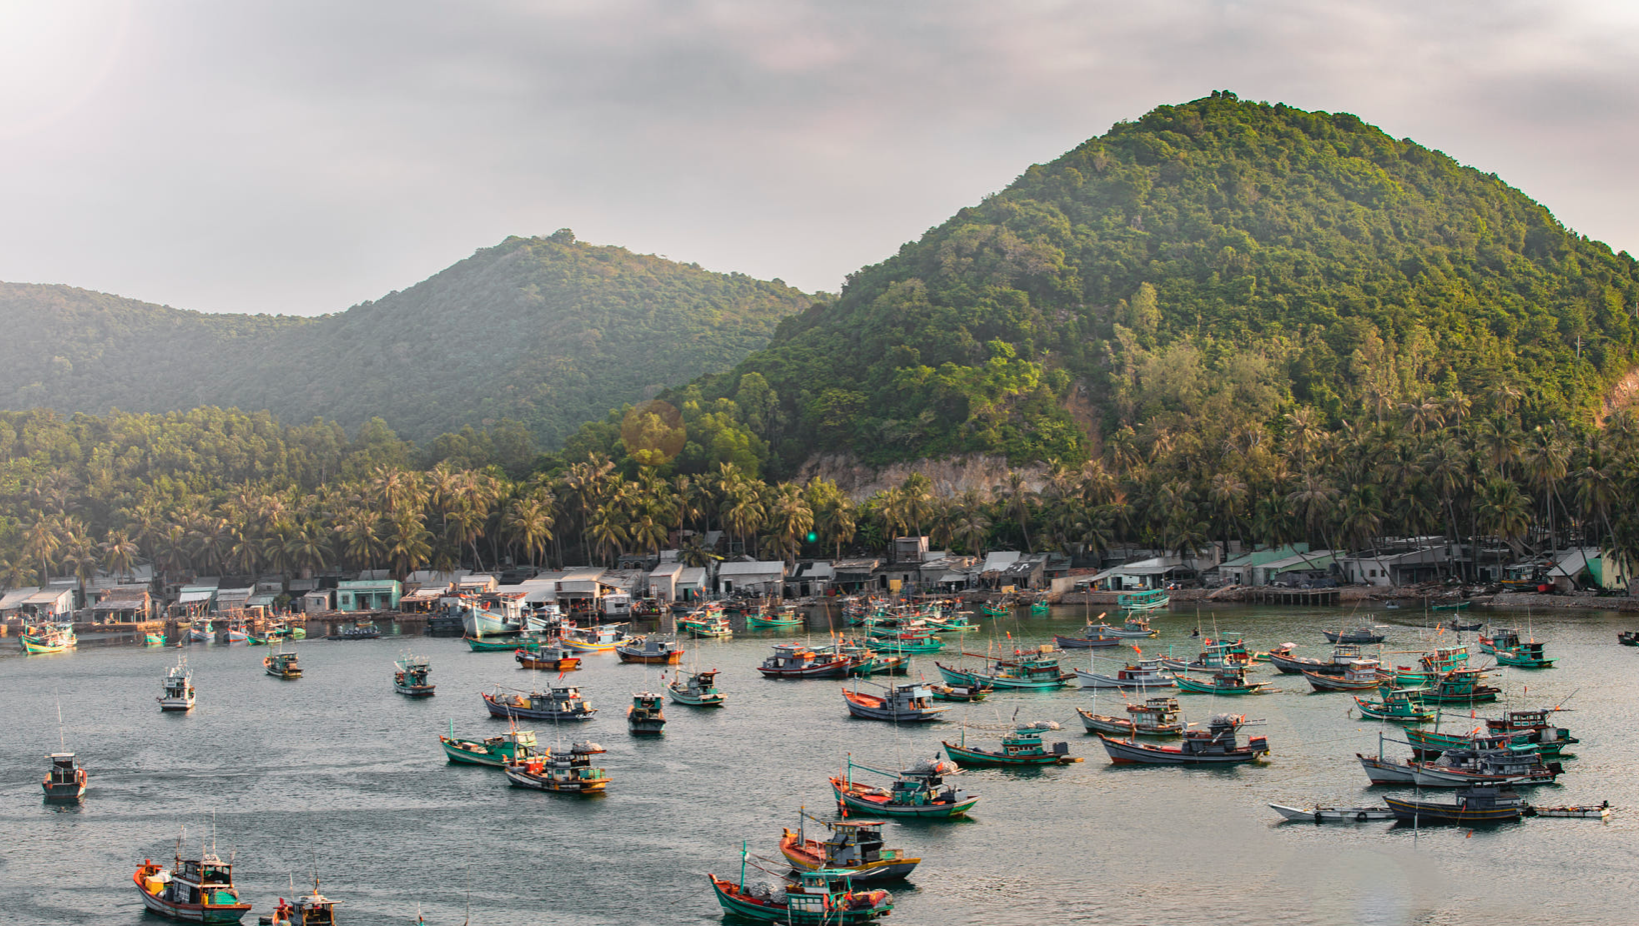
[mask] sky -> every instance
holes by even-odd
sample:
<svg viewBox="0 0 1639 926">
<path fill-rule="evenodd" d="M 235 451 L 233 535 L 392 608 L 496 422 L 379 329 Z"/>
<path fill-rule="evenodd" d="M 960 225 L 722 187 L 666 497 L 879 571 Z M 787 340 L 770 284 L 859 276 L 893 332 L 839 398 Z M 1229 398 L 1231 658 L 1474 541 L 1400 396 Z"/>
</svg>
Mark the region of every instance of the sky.
<svg viewBox="0 0 1639 926">
<path fill-rule="evenodd" d="M 1121 120 L 1227 88 L 1244 98 L 1349 113 L 1500 177 L 1547 206 L 1569 227 L 1621 250 L 1639 252 L 1633 152 L 1639 148 L 1639 4 L 1548 0 L 1330 0 L 1085 2 L 606 0 L 512 2 L 111 0 L 0 0 L 0 281 L 68 284 L 198 311 L 321 315 L 404 288 L 509 235 L 545 235 L 567 226 L 581 239 L 835 293 L 849 272 L 884 259 L 947 217 Z"/>
</svg>

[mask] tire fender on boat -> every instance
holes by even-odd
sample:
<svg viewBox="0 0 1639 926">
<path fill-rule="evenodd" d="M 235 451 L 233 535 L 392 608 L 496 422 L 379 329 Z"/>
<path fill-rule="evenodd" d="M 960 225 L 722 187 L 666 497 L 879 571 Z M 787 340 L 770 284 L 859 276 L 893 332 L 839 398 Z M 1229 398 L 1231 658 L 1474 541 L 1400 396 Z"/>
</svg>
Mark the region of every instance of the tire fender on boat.
<svg viewBox="0 0 1639 926">
<path fill-rule="evenodd" d="M 1364 811 L 1359 811 L 1356 816 L 1356 822 L 1360 822 L 1363 823 L 1368 821 L 1368 814 Z"/>
</svg>

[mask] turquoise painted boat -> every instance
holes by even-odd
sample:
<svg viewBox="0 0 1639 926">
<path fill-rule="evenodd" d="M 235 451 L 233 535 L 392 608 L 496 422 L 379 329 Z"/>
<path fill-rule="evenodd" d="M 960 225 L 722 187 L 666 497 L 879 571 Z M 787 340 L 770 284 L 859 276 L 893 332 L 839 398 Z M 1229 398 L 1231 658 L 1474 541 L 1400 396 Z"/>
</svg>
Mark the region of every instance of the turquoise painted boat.
<svg viewBox="0 0 1639 926">
<path fill-rule="evenodd" d="M 1496 650 L 1494 654 L 1498 665 L 1519 668 L 1535 669 L 1552 668 L 1556 660 L 1545 655 L 1544 644 L 1532 641 L 1522 642 L 1511 648 Z"/>
<path fill-rule="evenodd" d="M 164 646 L 164 634 L 148 633 L 144 633 L 144 644 L 147 646 Z"/>
<path fill-rule="evenodd" d="M 740 885 L 708 874 L 721 908 L 729 917 L 784 924 L 800 924 L 806 926 L 846 926 L 850 924 L 867 923 L 888 916 L 893 907 L 891 894 L 883 889 L 859 890 L 852 887 L 851 872 L 844 870 L 819 869 L 799 872 L 796 883 L 787 885 L 780 894 L 767 892 L 755 893 L 745 890 L 743 869 Z"/>
<path fill-rule="evenodd" d="M 449 761 L 457 763 L 478 765 L 500 768 L 511 762 L 521 761 L 536 754 L 537 742 L 535 733 L 530 730 L 520 730 L 514 727 L 505 733 L 479 740 L 462 740 L 455 738 L 451 719 L 448 736 L 440 736 L 440 741 Z"/>
<path fill-rule="evenodd" d="M 1124 611 L 1144 611 L 1166 609 L 1170 604 L 1170 596 L 1165 590 L 1152 590 L 1143 592 L 1125 593 L 1117 595 L 1117 607 Z"/>
<path fill-rule="evenodd" d="M 1002 737 L 1000 752 L 965 746 L 965 728 L 961 743 L 942 742 L 951 760 L 962 768 L 1029 767 L 1077 763 L 1083 761 L 1068 754 L 1068 744 L 1064 742 L 1053 743 L 1050 750 L 1043 742 L 1043 732 L 1061 729 L 1057 723 L 1048 721 L 1020 725 Z"/>
<path fill-rule="evenodd" d="M 77 638 L 72 629 L 65 630 L 56 627 L 38 626 L 24 631 L 19 638 L 21 649 L 28 654 L 47 654 L 65 652 L 77 645 Z"/>
<path fill-rule="evenodd" d="M 1031 613 L 1037 615 L 1047 614 L 1050 610 L 1050 603 L 1044 598 L 1033 601 L 1030 606 Z"/>
<path fill-rule="evenodd" d="M 1437 711 L 1425 706 L 1420 697 L 1426 689 L 1396 689 L 1385 692 L 1381 701 L 1372 701 L 1356 696 L 1355 701 L 1362 715 L 1367 718 L 1402 723 L 1421 723 L 1433 720 Z"/>
<path fill-rule="evenodd" d="M 1225 667 L 1202 680 L 1183 673 L 1176 673 L 1172 678 L 1181 692 L 1221 695 L 1245 695 L 1262 693 L 1270 688 L 1269 683 L 1248 681 L 1244 667 Z"/>
<path fill-rule="evenodd" d="M 804 627 L 804 620 L 794 607 L 787 606 L 776 612 L 767 610 L 745 615 L 745 623 L 748 630 L 755 629 L 793 630 Z"/>
<path fill-rule="evenodd" d="M 918 636 L 910 638 L 887 638 L 874 640 L 872 645 L 880 652 L 895 655 L 915 655 L 941 652 L 944 645 L 943 641 L 931 636 Z"/>
<path fill-rule="evenodd" d="M 1003 617 L 1010 616 L 1012 612 L 1012 603 L 1005 601 L 1000 602 L 987 602 L 981 606 L 981 611 L 984 615 L 994 617 Z"/>
<path fill-rule="evenodd" d="M 895 773 L 853 763 L 850 757 L 845 774 L 829 779 L 841 810 L 854 809 L 872 814 L 923 819 L 950 819 L 963 816 L 979 801 L 977 796 L 944 784 L 942 776 L 957 771 L 955 767 L 936 758 Z M 894 778 L 889 788 L 871 786 L 854 780 L 853 773 L 856 769 Z"/>
<path fill-rule="evenodd" d="M 534 642 L 536 638 L 525 635 L 517 635 L 478 637 L 468 636 L 463 638 L 473 652 L 514 652 L 521 646 Z"/>
<path fill-rule="evenodd" d="M 935 661 L 935 665 L 949 685 L 1007 689 L 1046 690 L 1061 688 L 1075 679 L 1074 673 L 1065 673 L 1060 669 L 1057 652 L 1051 645 L 1043 645 L 1032 651 L 1018 651 L 1010 658 L 997 658 L 968 653 L 963 654 L 987 660 L 984 670 L 970 670 L 950 667 Z"/>
</svg>

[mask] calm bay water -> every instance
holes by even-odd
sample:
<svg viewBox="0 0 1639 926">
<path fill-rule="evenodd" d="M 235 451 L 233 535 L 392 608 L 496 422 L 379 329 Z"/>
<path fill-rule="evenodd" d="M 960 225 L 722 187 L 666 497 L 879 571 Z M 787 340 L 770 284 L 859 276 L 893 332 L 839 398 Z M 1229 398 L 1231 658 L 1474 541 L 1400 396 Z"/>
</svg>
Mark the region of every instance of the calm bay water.
<svg viewBox="0 0 1639 926">
<path fill-rule="evenodd" d="M 848 718 L 836 681 L 770 682 L 754 672 L 770 643 L 793 634 L 742 633 L 726 644 L 692 640 L 701 667 L 718 667 L 730 707 L 701 712 L 668 703 L 666 735 L 645 741 L 627 735 L 623 714 L 633 691 L 660 687 L 659 668 L 619 664 L 611 653 L 590 658 L 570 678 L 601 711 L 596 721 L 562 730 L 562 742 L 592 737 L 610 750 L 601 760 L 615 780 L 607 796 L 583 800 L 510 788 L 498 770 L 446 764 L 436 739 L 453 717 L 458 736 L 494 735 L 506 725 L 488 718 L 477 692 L 498 683 L 527 689 L 532 678 L 503 653 L 470 653 L 460 640 L 388 636 L 376 641 L 298 643 L 306 678 L 283 683 L 261 672 L 262 647 L 189 646 L 200 704 L 189 716 L 161 715 L 153 698 L 177 649 L 93 648 L 62 656 L 0 655 L 0 834 L 0 923 L 148 923 L 129 876 L 143 857 L 168 860 L 181 826 L 195 849 L 214 821 L 219 854 L 235 853 L 240 893 L 263 914 L 316 864 L 326 893 L 341 900 L 347 926 L 411 923 L 420 907 L 430 924 L 462 923 L 468 892 L 475 925 L 707 923 L 722 919 L 704 873 L 738 876 L 740 842 L 773 859 L 781 825 L 795 826 L 799 806 L 826 816 L 835 810 L 826 781 L 847 755 L 883 768 L 934 755 L 941 738 L 997 739 L 1010 720 L 1057 720 L 1083 764 L 1032 772 L 974 771 L 959 783 L 982 797 L 968 822 L 891 824 L 888 842 L 924 858 L 911 883 L 895 886 L 895 924 L 1040 924 L 1095 918 L 1112 923 L 1377 924 L 1631 923 L 1637 886 L 1639 653 L 1614 643 L 1638 618 L 1590 612 L 1533 617 L 1530 625 L 1562 667 L 1546 671 L 1500 670 L 1500 685 L 1516 706 L 1567 703 L 1566 723 L 1581 740 L 1559 785 L 1532 790 L 1540 804 L 1612 802 L 1613 821 L 1535 820 L 1487 831 L 1281 824 L 1265 804 L 1378 803 L 1353 754 L 1376 751 L 1379 725 L 1346 716 L 1347 694 L 1310 694 L 1302 677 L 1274 676 L 1279 692 L 1240 700 L 1181 694 L 1189 720 L 1232 709 L 1262 720 L 1274 754 L 1266 765 L 1219 770 L 1114 767 L 1074 714 L 1094 700 L 1091 692 L 999 693 L 982 705 L 953 705 L 952 721 L 912 730 Z M 1341 612 L 1221 607 L 1198 612 L 1204 629 L 1243 632 L 1254 647 L 1294 640 L 1310 656 L 1328 652 L 1316 628 L 1339 625 Z M 60 697 L 68 740 L 92 776 L 83 806 L 59 810 L 41 802 L 42 755 L 57 748 L 56 700 Z M 994 622 L 964 641 L 969 650 L 1045 642 L 1082 624 L 1076 607 L 1046 617 Z M 414 702 L 391 691 L 392 661 L 405 651 L 431 656 L 437 697 Z M 1390 651 L 1427 646 L 1420 613 L 1385 611 Z M 1191 652 L 1194 609 L 1156 617 L 1164 636 L 1142 645 Z M 1524 626 L 1525 615 L 1477 613 L 1468 617 Z M 1121 695 L 1099 695 L 1100 711 L 1119 713 Z M 922 656 L 915 670 L 935 681 L 934 657 Z M 556 739 L 551 724 L 534 724 L 545 744 Z"/>
</svg>

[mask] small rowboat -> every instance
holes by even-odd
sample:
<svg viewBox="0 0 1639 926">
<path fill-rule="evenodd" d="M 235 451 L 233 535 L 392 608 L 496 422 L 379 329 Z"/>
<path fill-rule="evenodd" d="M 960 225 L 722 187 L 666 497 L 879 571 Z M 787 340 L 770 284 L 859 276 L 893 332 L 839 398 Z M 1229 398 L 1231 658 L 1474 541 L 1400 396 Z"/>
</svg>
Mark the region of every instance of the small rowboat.
<svg viewBox="0 0 1639 926">
<path fill-rule="evenodd" d="M 770 629 L 781 630 L 794 630 L 803 628 L 804 620 L 792 610 L 780 612 L 778 616 L 761 614 L 749 614 L 745 616 L 745 622 L 748 630 Z"/>
<path fill-rule="evenodd" d="M 1445 611 L 1456 611 L 1467 610 L 1471 605 L 1471 601 L 1466 600 L 1456 602 L 1432 605 L 1430 610 L 1438 612 Z"/>
<path fill-rule="evenodd" d="M 1639 631 L 1624 631 L 1618 633 L 1618 641 L 1620 645 L 1629 646 L 1639 646 Z"/>
<path fill-rule="evenodd" d="M 1598 806 L 1529 807 L 1526 811 L 1526 815 L 1530 816 L 1560 818 L 1582 818 L 1608 820 L 1611 814 L 1611 810 L 1608 801 Z"/>
<path fill-rule="evenodd" d="M 1397 819 L 1394 811 L 1386 806 L 1370 807 L 1352 807 L 1348 808 L 1320 806 L 1310 809 L 1302 809 L 1271 803 L 1267 805 L 1281 815 L 1285 820 L 1295 822 L 1330 823 L 1363 823 L 1373 821 L 1384 821 Z"/>
<path fill-rule="evenodd" d="M 473 652 L 511 652 L 518 649 L 520 642 L 527 642 L 531 639 L 517 633 L 509 635 L 496 635 L 479 637 L 469 636 L 463 638 Z"/>
<path fill-rule="evenodd" d="M 959 686 L 947 685 L 933 685 L 927 686 L 935 700 L 958 702 L 976 702 L 984 700 L 993 690 L 992 688 L 976 686 Z"/>
</svg>

